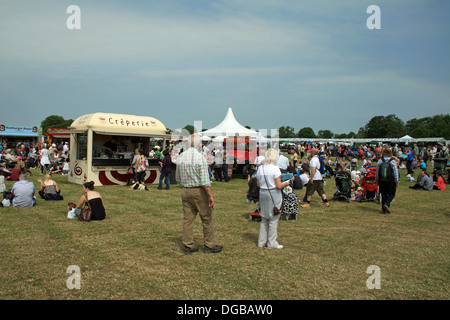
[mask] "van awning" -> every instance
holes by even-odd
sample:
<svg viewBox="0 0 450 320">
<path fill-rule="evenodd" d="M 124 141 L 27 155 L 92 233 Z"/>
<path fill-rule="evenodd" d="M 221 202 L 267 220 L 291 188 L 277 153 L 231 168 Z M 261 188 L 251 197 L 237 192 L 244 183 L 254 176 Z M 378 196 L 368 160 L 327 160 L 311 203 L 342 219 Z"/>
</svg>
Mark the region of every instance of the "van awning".
<svg viewBox="0 0 450 320">
<path fill-rule="evenodd" d="M 125 131 L 113 131 L 102 129 L 91 129 L 97 134 L 107 135 L 122 136 L 134 136 L 149 137 L 168 138 L 171 136 L 167 134 L 155 133 L 151 132 L 145 133 L 147 132 Z"/>
<path fill-rule="evenodd" d="M 105 135 L 122 136 L 138 136 L 145 137 L 166 138 L 170 138 L 171 134 L 165 134 L 150 132 L 145 132 L 139 131 L 141 132 L 133 131 L 114 131 L 103 129 L 91 129 L 94 133 L 99 134 Z M 60 134 L 58 133 L 70 134 L 87 133 L 88 129 L 71 129 L 69 130 L 62 130 L 60 131 L 56 130 L 52 131 L 52 134 Z"/>
</svg>

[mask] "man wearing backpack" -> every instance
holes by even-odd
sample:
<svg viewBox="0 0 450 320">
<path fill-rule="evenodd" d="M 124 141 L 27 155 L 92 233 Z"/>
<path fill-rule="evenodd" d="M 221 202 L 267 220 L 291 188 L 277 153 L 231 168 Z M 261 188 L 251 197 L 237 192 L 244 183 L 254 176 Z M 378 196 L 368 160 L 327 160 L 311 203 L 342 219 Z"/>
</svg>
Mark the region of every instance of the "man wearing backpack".
<svg viewBox="0 0 450 320">
<path fill-rule="evenodd" d="M 381 195 L 381 199 L 382 209 L 383 213 L 390 213 L 390 205 L 395 196 L 398 185 L 400 178 L 395 156 L 393 157 L 391 149 L 385 147 L 382 151 L 382 155 L 377 164 L 376 171 L 376 180 L 379 186 L 379 191 Z"/>
</svg>

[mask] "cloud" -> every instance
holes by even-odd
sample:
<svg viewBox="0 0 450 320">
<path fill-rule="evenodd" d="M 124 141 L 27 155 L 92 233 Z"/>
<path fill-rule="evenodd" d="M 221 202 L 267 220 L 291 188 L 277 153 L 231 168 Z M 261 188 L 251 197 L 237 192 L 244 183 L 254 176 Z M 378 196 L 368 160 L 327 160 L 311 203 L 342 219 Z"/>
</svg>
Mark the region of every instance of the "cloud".
<svg viewBox="0 0 450 320">
<path fill-rule="evenodd" d="M 264 57 L 273 59 L 277 56 L 281 57 L 287 54 L 301 54 L 302 48 L 311 47 L 312 41 L 316 36 L 309 30 L 300 28 L 295 25 L 276 20 L 272 21 L 257 17 L 244 17 L 224 16 L 214 20 L 210 16 L 170 15 L 161 16 L 133 11 L 116 11 L 114 6 L 94 6 L 89 4 L 81 5 L 81 30 L 68 30 L 64 21 L 70 16 L 65 13 L 65 6 L 46 5 L 42 3 L 32 5 L 25 10 L 9 8 L 8 15 L 1 13 L 0 36 L 4 49 L 0 54 L 1 59 L 11 61 L 21 61 L 45 63 L 87 62 L 91 63 L 113 61 L 117 62 L 146 61 L 163 61 L 179 59 L 243 58 Z"/>
<path fill-rule="evenodd" d="M 269 66 L 265 67 L 253 67 L 231 68 L 220 68 L 186 69 L 148 69 L 140 70 L 132 74 L 132 76 L 147 78 L 169 78 L 200 77 L 246 77 L 263 76 L 281 74 L 285 75 L 291 73 L 310 72 L 321 68 L 292 66 L 274 66 L 272 67 Z"/>
</svg>

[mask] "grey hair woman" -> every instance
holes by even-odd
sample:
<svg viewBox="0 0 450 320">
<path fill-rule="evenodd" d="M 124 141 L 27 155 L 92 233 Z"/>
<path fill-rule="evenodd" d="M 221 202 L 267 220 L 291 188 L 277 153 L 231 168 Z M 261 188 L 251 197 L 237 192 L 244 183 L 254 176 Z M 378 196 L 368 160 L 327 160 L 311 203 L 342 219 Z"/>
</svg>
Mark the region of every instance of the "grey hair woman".
<svg viewBox="0 0 450 320">
<path fill-rule="evenodd" d="M 257 181 L 260 192 L 259 196 L 261 209 L 260 212 L 262 220 L 261 219 L 258 241 L 258 247 L 266 247 L 270 249 L 280 249 L 284 247 L 277 242 L 277 230 L 280 214 L 274 214 L 274 205 L 281 210 L 282 200 L 282 189 L 289 185 L 289 181 L 281 182 L 281 170 L 276 166 L 279 156 L 279 154 L 277 150 L 271 148 L 267 150 L 263 164 L 258 168 L 257 175 Z"/>
</svg>

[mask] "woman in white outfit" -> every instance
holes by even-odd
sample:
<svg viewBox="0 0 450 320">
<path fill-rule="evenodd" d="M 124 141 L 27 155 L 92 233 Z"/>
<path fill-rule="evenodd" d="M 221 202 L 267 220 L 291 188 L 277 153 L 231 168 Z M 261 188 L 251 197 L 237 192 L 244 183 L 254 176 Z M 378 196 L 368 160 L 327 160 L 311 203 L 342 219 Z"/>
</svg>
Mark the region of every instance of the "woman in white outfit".
<svg viewBox="0 0 450 320">
<path fill-rule="evenodd" d="M 44 173 L 44 167 L 46 170 L 47 171 L 51 163 L 49 157 L 49 150 L 47 149 L 45 143 L 40 151 L 41 174 L 42 173 Z"/>
<path fill-rule="evenodd" d="M 258 247 L 266 247 L 270 249 L 280 249 L 284 247 L 277 242 L 277 228 L 280 216 L 280 214 L 274 214 L 273 209 L 275 205 L 281 212 L 282 196 L 282 189 L 290 184 L 288 181 L 281 183 L 281 170 L 275 165 L 278 161 L 279 155 L 278 151 L 274 149 L 268 149 L 266 153 L 265 158 L 262 165 L 258 168 L 257 175 L 258 186 L 260 187 L 259 199 L 261 208 L 260 213 L 262 219 L 260 224 L 260 228 L 258 240 Z"/>
</svg>

